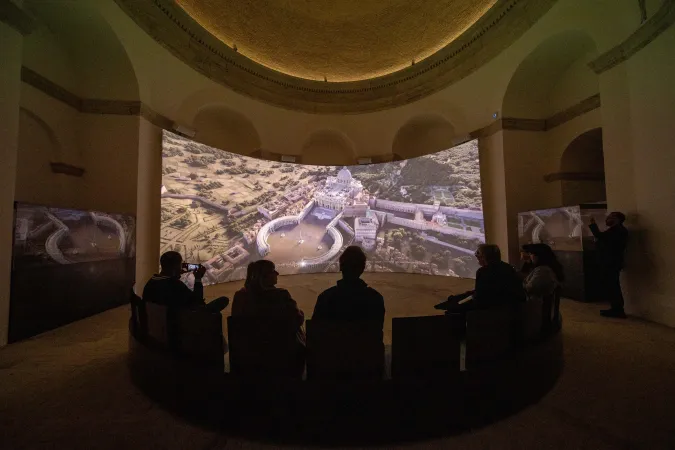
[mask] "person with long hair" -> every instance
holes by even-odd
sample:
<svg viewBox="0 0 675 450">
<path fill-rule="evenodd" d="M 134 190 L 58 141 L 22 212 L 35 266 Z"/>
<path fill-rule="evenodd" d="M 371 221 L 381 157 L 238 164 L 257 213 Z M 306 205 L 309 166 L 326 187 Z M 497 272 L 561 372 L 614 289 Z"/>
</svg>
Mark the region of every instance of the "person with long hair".
<svg viewBox="0 0 675 450">
<path fill-rule="evenodd" d="M 298 342 L 304 345 L 304 332 L 302 328 L 304 321 L 304 314 L 298 307 L 296 302 L 287 290 L 276 287 L 278 279 L 278 273 L 273 262 L 268 260 L 259 260 L 249 264 L 247 268 L 247 276 L 243 288 L 235 293 L 232 306 L 232 316 L 237 317 L 245 316 L 249 317 L 286 318 L 296 322 L 298 330 Z"/>
<path fill-rule="evenodd" d="M 520 268 L 519 275 L 524 279 L 531 273 L 534 268 L 534 265 L 531 259 L 530 253 L 526 251 L 525 247 L 531 244 L 527 244 L 521 247 L 520 254 L 521 267 Z"/>
<path fill-rule="evenodd" d="M 524 279 L 523 285 L 529 299 L 536 298 L 542 298 L 553 293 L 564 282 L 565 278 L 563 268 L 550 246 L 542 243 L 524 245 L 523 250 L 528 253 L 533 267 L 529 274 Z"/>
</svg>

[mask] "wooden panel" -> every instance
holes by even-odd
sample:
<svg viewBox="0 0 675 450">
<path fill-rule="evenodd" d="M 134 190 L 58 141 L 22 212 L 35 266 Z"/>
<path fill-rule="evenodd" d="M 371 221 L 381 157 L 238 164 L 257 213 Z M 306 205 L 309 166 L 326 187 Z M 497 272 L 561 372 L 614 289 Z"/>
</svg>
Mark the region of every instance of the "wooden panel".
<svg viewBox="0 0 675 450">
<path fill-rule="evenodd" d="M 319 321 L 307 320 L 307 374 L 309 379 L 381 380 L 384 372 L 384 350 L 382 329 L 380 324 L 376 322 L 358 322 Z"/>
<path fill-rule="evenodd" d="M 295 320 L 285 320 L 250 317 L 228 317 L 228 334 L 230 349 L 230 362 L 232 374 L 244 378 L 283 377 L 298 377 L 302 375 L 302 349 L 297 340 L 297 325 Z"/>
<path fill-rule="evenodd" d="M 514 314 L 512 309 L 496 309 L 472 311 L 467 313 L 466 352 L 466 366 L 467 370 L 491 364 L 496 360 L 505 356 L 513 349 L 513 338 Z"/>
<path fill-rule="evenodd" d="M 155 341 L 157 343 L 163 345 L 168 345 L 167 309 L 165 306 L 159 305 L 149 302 L 146 303 L 147 323 L 147 331 L 148 337 Z"/>
<path fill-rule="evenodd" d="M 457 331 L 464 326 L 458 323 L 458 318 L 451 316 L 428 316 L 420 317 L 394 318 L 392 322 L 393 327 L 392 346 L 392 375 L 394 379 L 409 378 L 450 378 L 459 374 L 460 366 L 460 342 L 461 334 Z"/>
<path fill-rule="evenodd" d="M 177 330 L 179 337 L 178 349 L 181 354 L 201 363 L 224 368 L 224 347 L 222 327 L 222 315 L 219 313 L 214 313 L 201 310 L 195 311 L 183 311 L 178 315 L 177 326 Z"/>
</svg>

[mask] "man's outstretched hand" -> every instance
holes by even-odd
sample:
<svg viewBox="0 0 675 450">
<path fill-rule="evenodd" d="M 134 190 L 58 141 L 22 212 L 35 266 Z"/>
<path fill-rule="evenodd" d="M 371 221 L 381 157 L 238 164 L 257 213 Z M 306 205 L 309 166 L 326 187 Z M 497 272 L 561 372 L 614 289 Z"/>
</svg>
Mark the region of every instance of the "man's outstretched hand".
<svg viewBox="0 0 675 450">
<path fill-rule="evenodd" d="M 206 268 L 202 265 L 200 264 L 198 269 L 194 272 L 195 279 L 197 280 L 201 280 L 204 275 L 206 271 Z"/>
</svg>

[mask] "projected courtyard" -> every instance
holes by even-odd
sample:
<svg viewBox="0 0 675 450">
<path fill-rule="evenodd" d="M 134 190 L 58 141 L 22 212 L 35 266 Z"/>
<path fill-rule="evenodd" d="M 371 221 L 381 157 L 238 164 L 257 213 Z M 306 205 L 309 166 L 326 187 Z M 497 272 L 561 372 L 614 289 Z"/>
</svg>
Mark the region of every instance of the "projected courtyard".
<svg viewBox="0 0 675 450">
<path fill-rule="evenodd" d="M 241 279 L 249 262 L 262 258 L 273 260 L 281 274 L 337 271 L 339 254 L 349 245 L 359 245 L 368 253 L 368 271 L 403 272 L 472 277 L 477 267 L 473 253 L 484 238 L 477 141 L 472 141 L 438 153 L 404 161 L 351 167 L 309 166 L 267 161 L 241 156 L 199 144 L 166 131 L 163 142 L 163 163 L 161 251 L 178 250 L 186 261 L 205 264 L 207 271 L 205 282 L 210 284 Z"/>
</svg>

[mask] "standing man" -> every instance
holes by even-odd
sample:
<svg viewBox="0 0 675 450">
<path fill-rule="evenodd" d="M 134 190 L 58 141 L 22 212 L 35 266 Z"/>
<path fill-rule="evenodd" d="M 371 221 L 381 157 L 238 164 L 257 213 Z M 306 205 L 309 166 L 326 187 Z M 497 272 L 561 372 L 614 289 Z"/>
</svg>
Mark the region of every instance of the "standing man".
<svg viewBox="0 0 675 450">
<path fill-rule="evenodd" d="M 624 303 L 620 282 L 620 273 L 624 265 L 624 254 L 628 238 L 628 230 L 623 226 L 626 216 L 620 212 L 611 212 L 607 217 L 605 222 L 608 227 L 605 231 L 601 231 L 593 218 L 591 218 L 590 229 L 596 240 L 600 279 L 600 290 L 610 303 L 610 309 L 600 311 L 601 315 L 607 317 L 625 318 Z"/>
</svg>

